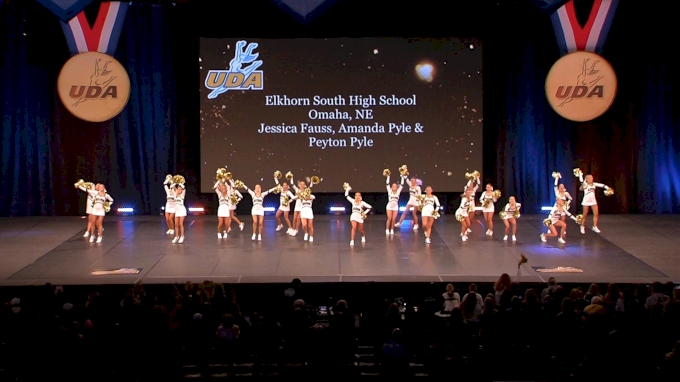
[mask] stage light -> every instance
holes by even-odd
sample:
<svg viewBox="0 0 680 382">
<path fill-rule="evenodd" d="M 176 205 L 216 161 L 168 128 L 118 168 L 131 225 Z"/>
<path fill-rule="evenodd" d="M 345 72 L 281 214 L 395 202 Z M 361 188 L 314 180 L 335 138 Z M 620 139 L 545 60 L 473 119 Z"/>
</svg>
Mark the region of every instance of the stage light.
<svg viewBox="0 0 680 382">
<path fill-rule="evenodd" d="M 333 212 L 345 212 L 345 207 L 337 206 L 333 206 L 335 207 L 330 207 L 330 211 Z"/>
<path fill-rule="evenodd" d="M 400 208 L 399 206 L 399 210 L 400 212 L 404 212 L 406 209 L 406 207 L 405 206 L 401 206 Z M 413 207 L 411 207 L 410 209 L 409 207 L 409 211 L 413 211 Z"/>
<path fill-rule="evenodd" d="M 162 206 L 161 209 L 161 211 L 165 211 L 165 206 Z"/>
<path fill-rule="evenodd" d="M 540 210 L 545 211 L 551 211 L 553 207 L 551 206 L 544 206 L 540 208 L 542 209 Z"/>
<path fill-rule="evenodd" d="M 200 207 L 189 207 L 188 210 L 190 212 L 204 212 L 205 210 L 204 208 Z"/>
<path fill-rule="evenodd" d="M 117 208 L 117 212 L 120 213 L 133 213 L 135 209 L 127 207 L 123 207 L 121 208 Z"/>
<path fill-rule="evenodd" d="M 264 212 L 275 212 L 277 208 L 269 206 L 271 207 L 264 207 Z"/>
</svg>

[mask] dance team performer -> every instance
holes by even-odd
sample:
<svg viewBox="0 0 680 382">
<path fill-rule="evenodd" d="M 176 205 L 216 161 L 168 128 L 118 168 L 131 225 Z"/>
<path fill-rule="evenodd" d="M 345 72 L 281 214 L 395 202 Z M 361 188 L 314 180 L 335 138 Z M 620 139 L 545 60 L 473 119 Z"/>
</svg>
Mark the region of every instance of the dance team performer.
<svg viewBox="0 0 680 382">
<path fill-rule="evenodd" d="M 313 201 L 315 197 L 311 192 L 311 188 L 306 188 L 304 180 L 299 183 L 303 189 L 292 198 L 292 200 L 298 200 L 297 204 L 301 204 L 300 217 L 301 223 L 304 234 L 304 240 L 306 241 L 313 242 L 314 229 L 313 222 L 314 216 L 312 206 Z M 291 236 L 295 236 L 298 230 L 294 230 Z M 314 182 L 314 177 L 312 177 L 312 184 L 316 184 L 319 182 Z"/>
<path fill-rule="evenodd" d="M 230 185 L 229 189 L 230 205 L 230 216 L 229 225 L 226 233 L 229 233 L 231 230 L 231 222 L 235 222 L 238 226 L 241 232 L 243 231 L 245 224 L 238 219 L 236 215 L 236 211 L 238 203 L 243 199 L 243 195 L 236 189 L 233 179 L 229 178 Z"/>
<path fill-rule="evenodd" d="M 246 190 L 252 198 L 253 205 L 251 209 L 251 214 L 253 218 L 253 229 L 252 240 L 261 241 L 262 237 L 263 227 L 264 211 L 263 202 L 265 197 L 276 189 L 275 187 L 263 192 L 260 184 L 256 184 L 254 190 L 249 189 L 246 185 L 239 181 L 235 181 L 236 188 L 241 188 Z"/>
<path fill-rule="evenodd" d="M 544 221 L 544 225 L 547 226 L 549 231 L 540 235 L 541 242 L 547 242 L 546 237 L 554 237 L 558 236 L 556 227 L 561 227 L 561 232 L 558 239 L 558 243 L 564 244 L 566 243 L 563 238 L 567 226 L 566 222 L 562 221 L 563 217 L 567 216 L 578 223 L 582 223 L 582 217 L 581 217 L 581 222 L 575 217 L 565 208 L 563 199 L 557 199 L 556 204 L 551 210 L 548 216 Z"/>
<path fill-rule="evenodd" d="M 109 212 L 111 204 L 113 204 L 114 200 L 107 192 L 104 185 L 98 182 L 94 190 L 88 189 L 88 194 L 93 196 L 92 209 L 92 215 L 95 216 L 95 224 L 98 232 L 98 236 L 96 240 L 97 243 L 101 243 L 103 238 L 103 220 L 107 212 Z M 93 232 L 90 236 L 89 242 L 95 242 L 95 237 Z"/>
<path fill-rule="evenodd" d="M 92 215 L 92 210 L 94 199 L 94 197 L 87 191 L 95 188 L 95 185 L 89 182 L 85 182 L 82 178 L 76 183 L 73 185 L 80 190 L 86 192 L 87 196 L 86 203 L 87 225 L 86 230 L 83 236 L 85 238 L 89 237 L 90 235 L 94 235 L 94 231 L 96 224 L 96 216 Z"/>
<path fill-rule="evenodd" d="M 556 199 L 555 206 L 557 206 L 557 199 L 562 199 L 564 202 L 564 208 L 568 211 L 570 208 L 570 204 L 573 199 L 563 184 L 559 184 L 559 179 L 561 179 L 561 173 L 557 172 L 553 172 L 552 177 L 553 175 L 554 181 L 554 191 Z M 563 236 L 566 236 L 566 215 L 561 216 L 561 221 L 565 222 L 565 226 L 563 229 Z"/>
<path fill-rule="evenodd" d="M 472 208 L 472 188 L 467 188 L 464 193 L 461 197 L 461 203 L 459 207 L 455 213 L 456 218 L 461 224 L 461 235 L 462 241 L 468 241 L 467 233 L 472 231 L 468 230 L 471 223 L 469 212 Z"/>
<path fill-rule="evenodd" d="M 504 237 L 503 240 L 506 241 L 508 240 L 508 235 L 510 231 L 510 227 L 512 226 L 512 241 L 516 241 L 517 221 L 516 221 L 520 216 L 520 212 L 521 204 L 516 202 L 516 198 L 514 196 L 510 196 L 509 200 L 505 207 L 503 211 L 499 214 L 504 223 L 505 227 Z"/>
<path fill-rule="evenodd" d="M 350 184 L 345 183 L 344 187 L 345 189 L 345 197 L 350 202 L 352 207 L 350 219 L 352 228 L 351 231 L 351 235 L 350 246 L 354 246 L 354 240 L 356 231 L 358 226 L 362 238 L 360 242 L 365 243 L 364 220 L 367 214 L 372 208 L 372 206 L 362 200 L 362 195 L 357 191 L 352 199 L 349 195 L 351 188 Z"/>
<path fill-rule="evenodd" d="M 218 209 L 217 214 L 218 218 L 217 235 L 218 239 L 227 239 L 228 236 L 227 229 L 230 225 L 230 210 L 231 204 L 229 186 L 222 180 L 217 180 L 214 186 L 215 191 L 218 197 Z"/>
<path fill-rule="evenodd" d="M 388 202 L 386 208 L 387 218 L 385 235 L 393 235 L 394 233 L 393 227 L 397 226 L 396 222 L 399 208 L 398 203 L 406 177 L 403 175 L 400 176 L 400 184 L 394 183 L 390 185 L 390 177 L 391 173 L 389 169 L 384 169 L 383 174 L 386 178 L 386 188 L 388 195 Z"/>
<path fill-rule="evenodd" d="M 277 226 L 276 231 L 280 231 L 283 227 L 281 220 L 281 216 L 283 215 L 284 220 L 288 228 L 286 232 L 289 235 L 293 230 L 292 224 L 289 219 L 290 205 L 291 199 L 295 196 L 290 190 L 289 186 L 287 182 L 279 183 L 279 179 L 281 178 L 281 174 L 278 170 L 275 173 L 275 181 L 277 186 L 281 185 L 280 199 L 280 203 L 276 213 Z"/>
<path fill-rule="evenodd" d="M 175 197 L 175 222 L 174 226 L 175 232 L 175 236 L 172 241 L 173 244 L 177 243 L 182 244 L 184 241 L 184 236 L 185 232 L 184 227 L 184 221 L 187 215 L 187 211 L 185 205 L 185 193 L 186 189 L 184 184 L 185 180 L 183 176 L 179 175 L 176 175 L 172 178 Z"/>
<path fill-rule="evenodd" d="M 296 236 L 301 224 L 301 220 L 300 216 L 302 209 L 302 202 L 300 201 L 295 203 L 293 220 L 292 229 L 289 234 L 291 236 Z M 295 192 L 296 197 L 307 188 L 306 182 L 299 180 L 296 187 L 296 183 L 294 181 L 292 172 L 289 171 L 286 175 L 286 177 L 289 181 Z M 297 200 L 297 198 L 294 199 Z"/>
<path fill-rule="evenodd" d="M 418 178 L 412 177 L 409 186 L 409 200 L 401 217 L 399 221 L 393 226 L 399 227 L 405 219 L 406 215 L 410 209 L 412 212 L 413 224 L 413 230 L 418 230 L 419 227 L 418 222 L 418 216 L 417 214 L 420 201 L 419 197 L 423 194 L 421 188 L 418 184 Z M 403 176 L 408 176 L 408 170 L 405 164 L 399 169 Z"/>
<path fill-rule="evenodd" d="M 476 170 L 471 173 L 466 173 L 465 178 L 469 180 L 464 188 L 464 191 L 471 190 L 470 199 L 470 208 L 468 211 L 468 215 L 469 219 L 468 226 L 466 233 L 472 233 L 471 226 L 471 222 L 474 221 L 474 217 L 476 205 L 475 204 L 476 193 L 480 185 L 480 180 L 481 174 Z"/>
<path fill-rule="evenodd" d="M 597 233 L 601 232 L 598 227 L 599 214 L 599 210 L 595 193 L 597 188 L 605 188 L 605 195 L 610 196 L 613 194 L 613 189 L 602 183 L 595 183 L 593 176 L 589 174 L 585 176 L 585 181 L 583 176 L 583 172 L 578 168 L 574 170 L 574 175 L 578 177 L 581 183 L 580 190 L 584 191 L 584 195 L 582 201 L 584 221 L 580 228 L 581 234 L 585 234 L 585 220 L 589 213 L 589 211 L 592 207 L 593 213 L 593 225 L 592 230 Z"/>
<path fill-rule="evenodd" d="M 486 235 L 493 236 L 493 217 L 495 210 L 495 204 L 501 196 L 500 190 L 494 190 L 492 184 L 487 184 L 485 190 L 482 194 L 479 200 L 482 205 L 482 209 L 487 228 Z"/>
<path fill-rule="evenodd" d="M 426 239 L 425 238 L 426 244 L 431 244 L 431 234 L 432 226 L 434 222 L 439 216 L 440 203 L 437 197 L 432 194 L 433 190 L 431 186 L 427 186 L 425 190 L 425 194 L 421 199 L 422 210 L 421 214 L 423 226 L 424 231 Z"/>
<path fill-rule="evenodd" d="M 166 224 L 168 227 L 166 234 L 174 235 L 175 209 L 175 192 L 171 185 L 173 185 L 172 181 L 173 175 L 167 174 L 165 180 L 163 184 L 166 195 L 166 204 L 164 209 L 165 215 Z"/>
</svg>

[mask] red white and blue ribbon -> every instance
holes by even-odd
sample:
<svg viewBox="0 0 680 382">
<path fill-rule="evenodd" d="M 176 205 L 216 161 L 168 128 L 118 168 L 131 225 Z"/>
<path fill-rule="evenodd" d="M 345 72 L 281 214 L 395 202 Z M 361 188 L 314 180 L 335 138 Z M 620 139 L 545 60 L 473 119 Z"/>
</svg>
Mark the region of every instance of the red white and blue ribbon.
<svg viewBox="0 0 680 382">
<path fill-rule="evenodd" d="M 90 26 L 84 11 L 80 12 L 67 23 L 62 21 L 62 27 L 70 50 L 72 55 L 93 51 L 104 53 L 111 55 L 114 53 L 122 30 L 127 10 L 129 6 L 129 2 L 101 2 L 99 11 L 93 26 Z"/>
<path fill-rule="evenodd" d="M 563 55 L 577 51 L 589 51 L 601 54 L 608 33 L 611 26 L 618 3 L 618 0 L 595 0 L 587 21 L 584 27 L 581 27 L 577 19 L 574 4 L 574 0 L 571 0 L 559 8 L 551 16 L 551 20 L 554 28 L 561 54 Z"/>
</svg>

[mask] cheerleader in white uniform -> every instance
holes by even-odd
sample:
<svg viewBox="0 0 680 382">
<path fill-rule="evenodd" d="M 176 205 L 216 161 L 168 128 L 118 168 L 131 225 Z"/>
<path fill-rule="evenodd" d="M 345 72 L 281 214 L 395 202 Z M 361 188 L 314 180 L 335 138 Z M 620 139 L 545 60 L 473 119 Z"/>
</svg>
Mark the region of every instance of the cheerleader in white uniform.
<svg viewBox="0 0 680 382">
<path fill-rule="evenodd" d="M 280 200 L 280 204 L 277 210 L 276 214 L 277 226 L 276 231 L 280 231 L 283 227 L 281 220 L 281 216 L 283 215 L 286 224 L 288 228 L 286 232 L 289 235 L 293 230 L 291 223 L 289 219 L 290 205 L 292 199 L 294 195 L 290 190 L 288 183 L 284 182 L 281 186 Z M 275 180 L 276 184 L 279 185 L 279 181 L 277 177 Z"/>
<path fill-rule="evenodd" d="M 487 184 L 485 190 L 482 194 L 479 200 L 482 206 L 483 215 L 486 223 L 487 228 L 486 235 L 493 236 L 493 217 L 495 210 L 494 203 L 498 202 L 494 195 L 494 191 L 491 184 Z"/>
<path fill-rule="evenodd" d="M 410 208 L 412 210 L 413 226 L 413 230 L 417 230 L 419 228 L 418 223 L 418 217 L 417 215 L 418 207 L 420 204 L 419 197 L 422 193 L 421 189 L 416 178 L 412 178 L 409 185 L 409 200 L 403 213 L 399 221 L 393 226 L 399 227 L 404 220 Z"/>
<path fill-rule="evenodd" d="M 472 189 L 467 189 L 461 197 L 461 203 L 455 214 L 457 219 L 461 224 L 461 235 L 462 241 L 467 241 L 468 239 L 467 235 L 470 224 L 469 210 L 471 209 L 473 199 L 472 196 Z"/>
<path fill-rule="evenodd" d="M 85 184 L 78 182 L 80 183 L 76 183 L 76 188 L 87 193 L 86 208 L 87 220 L 87 226 L 86 231 L 83 236 L 86 238 L 91 236 L 95 234 L 96 218 L 92 213 L 92 208 L 94 200 L 94 195 L 90 194 L 88 190 L 84 185 Z M 96 190 L 97 185 L 95 185 Z"/>
<path fill-rule="evenodd" d="M 596 198 L 596 188 L 603 188 L 606 190 L 610 189 L 607 185 L 600 183 L 595 183 L 592 175 L 586 175 L 585 180 L 584 179 L 582 173 L 579 172 L 579 180 L 581 183 L 580 190 L 584 191 L 584 194 L 582 202 L 584 223 L 580 228 L 580 233 L 585 234 L 585 221 L 591 207 L 593 211 L 593 225 L 592 230 L 597 233 L 601 232 L 598 227 L 599 214 L 599 210 Z"/>
<path fill-rule="evenodd" d="M 292 229 L 289 234 L 291 236 L 296 236 L 300 227 L 301 223 L 301 216 L 303 205 L 302 201 L 299 197 L 303 191 L 307 188 L 306 181 L 298 181 L 296 186 L 292 176 L 290 177 L 290 183 L 293 188 L 295 192 L 295 196 L 297 196 L 299 201 L 295 202 L 293 224 Z M 308 187 L 312 188 L 313 184 Z"/>
<path fill-rule="evenodd" d="M 169 174 L 163 184 L 166 194 L 165 217 L 168 228 L 167 234 L 174 234 L 175 210 L 175 192 L 172 186 L 172 178 Z"/>
<path fill-rule="evenodd" d="M 557 206 L 557 199 L 561 199 L 564 203 L 564 207 L 567 211 L 570 209 L 570 205 L 572 198 L 568 191 L 566 191 L 564 184 L 559 184 L 559 179 L 561 178 L 561 174 L 557 173 L 555 177 L 554 185 L 554 189 L 556 200 L 555 206 Z M 565 223 L 562 236 L 566 236 L 566 230 L 567 228 Z M 561 216 L 561 221 L 566 223 L 566 215 Z"/>
<path fill-rule="evenodd" d="M 229 187 L 222 181 L 217 181 L 214 188 L 218 197 L 218 202 L 219 204 L 217 213 L 218 219 L 217 235 L 218 239 L 227 239 L 228 234 L 227 234 L 226 230 L 230 225 L 230 198 Z"/>
<path fill-rule="evenodd" d="M 475 179 L 469 180 L 464 189 L 465 191 L 469 190 L 471 191 L 470 196 L 470 208 L 468 212 L 469 221 L 468 226 L 466 233 L 471 233 L 471 223 L 474 219 L 475 210 L 476 206 L 475 203 L 476 193 L 480 185 L 480 180 L 478 176 Z"/>
<path fill-rule="evenodd" d="M 394 233 L 393 227 L 398 225 L 396 223 L 398 212 L 398 203 L 403 187 L 404 182 L 406 178 L 405 176 L 400 176 L 401 180 L 400 184 L 394 183 L 390 185 L 390 176 L 388 175 L 386 179 L 386 187 L 388 195 L 388 203 L 386 207 L 387 218 L 386 225 L 386 235 L 393 235 Z"/>
<path fill-rule="evenodd" d="M 173 244 L 178 243 L 182 244 L 184 241 L 184 220 L 187 215 L 187 211 L 185 205 L 185 186 L 182 184 L 174 184 L 175 198 L 175 236 L 172 241 Z"/>
<path fill-rule="evenodd" d="M 510 196 L 509 201 L 506 205 L 504 209 L 505 214 L 503 220 L 505 227 L 505 231 L 503 240 L 506 241 L 508 240 L 508 235 L 510 230 L 510 226 L 512 226 L 512 241 L 516 241 L 517 219 L 516 215 L 520 212 L 521 204 L 516 202 L 515 196 Z"/>
<path fill-rule="evenodd" d="M 564 244 L 565 240 L 563 239 L 566 228 L 566 222 L 562 221 L 562 219 L 568 217 L 575 221 L 578 221 L 573 215 L 566 210 L 563 199 L 557 199 L 556 204 L 549 213 L 548 218 L 550 222 L 548 226 L 549 231 L 547 233 L 539 235 L 542 242 L 547 242 L 546 237 L 554 237 L 558 236 L 556 227 L 561 227 L 561 232 L 557 242 Z"/>
<path fill-rule="evenodd" d="M 295 204 L 301 204 L 300 218 L 302 227 L 304 233 L 304 240 L 311 242 L 313 242 L 313 238 L 314 230 L 313 221 L 314 217 L 313 213 L 312 204 L 315 198 L 315 196 L 311 193 L 307 196 L 301 192 L 296 194 L 296 195 L 292 198 L 299 201 Z M 294 230 L 291 236 L 295 236 L 298 230 Z M 301 188 L 305 186 L 305 182 L 300 182 Z"/>
<path fill-rule="evenodd" d="M 359 228 L 360 233 L 362 237 L 361 242 L 365 244 L 365 240 L 364 223 L 363 214 L 365 214 L 372 209 L 372 206 L 362 200 L 362 196 L 360 192 L 355 193 L 354 198 L 349 197 L 350 186 L 347 186 L 345 192 L 345 196 L 347 200 L 351 203 L 352 209 L 350 219 L 352 228 L 351 235 L 350 246 L 354 246 L 354 240 L 357 227 Z"/>
<path fill-rule="evenodd" d="M 103 184 L 97 184 L 94 190 L 88 190 L 88 194 L 93 197 L 92 211 L 92 215 L 95 216 L 95 224 L 97 228 L 98 234 L 96 241 L 98 243 L 102 243 L 103 233 L 103 220 L 106 213 L 105 206 L 106 202 L 110 206 L 114 200 L 107 192 Z M 94 234 L 92 234 L 89 241 L 94 243 L 95 239 Z"/>
<path fill-rule="evenodd" d="M 231 230 L 231 222 L 235 222 L 238 226 L 242 232 L 244 228 L 244 223 L 239 220 L 236 215 L 236 210 L 238 202 L 239 202 L 243 199 L 243 195 L 236 189 L 232 178 L 230 181 L 229 193 L 230 203 L 230 215 L 229 224 L 226 233 L 229 233 Z M 232 197 L 236 197 L 236 203 L 232 202 Z"/>
<path fill-rule="evenodd" d="M 253 205 L 251 209 L 251 214 L 253 218 L 253 227 L 252 241 L 256 240 L 261 241 L 262 238 L 261 235 L 263 228 L 264 211 L 263 202 L 265 197 L 276 188 L 272 188 L 266 191 L 262 192 L 260 184 L 255 186 L 254 190 L 249 189 L 245 184 L 243 187 L 250 195 L 252 199 Z"/>
<path fill-rule="evenodd" d="M 424 231 L 426 239 L 426 244 L 431 244 L 431 232 L 434 221 L 433 213 L 439 210 L 440 206 L 440 202 L 436 196 L 432 194 L 432 187 L 427 186 L 425 190 L 425 194 L 424 198 L 422 202 L 423 205 L 421 214 L 423 226 Z"/>
</svg>

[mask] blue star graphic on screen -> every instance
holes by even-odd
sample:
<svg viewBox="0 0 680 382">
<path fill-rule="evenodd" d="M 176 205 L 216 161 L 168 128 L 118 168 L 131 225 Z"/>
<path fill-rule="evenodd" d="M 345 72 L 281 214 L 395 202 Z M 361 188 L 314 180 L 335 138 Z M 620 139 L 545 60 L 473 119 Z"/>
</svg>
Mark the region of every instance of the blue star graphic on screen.
<svg viewBox="0 0 680 382">
<path fill-rule="evenodd" d="M 205 81 L 205 86 L 212 91 L 208 96 L 209 99 L 213 99 L 229 90 L 263 90 L 263 71 L 257 70 L 262 64 L 263 60 L 257 60 L 259 53 L 252 53 L 260 45 L 256 43 L 247 44 L 246 41 L 241 40 L 236 43 L 234 58 L 229 62 L 229 70 L 210 70 Z M 245 66 L 243 64 L 250 64 Z"/>
</svg>

